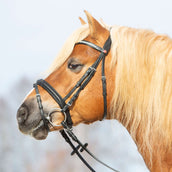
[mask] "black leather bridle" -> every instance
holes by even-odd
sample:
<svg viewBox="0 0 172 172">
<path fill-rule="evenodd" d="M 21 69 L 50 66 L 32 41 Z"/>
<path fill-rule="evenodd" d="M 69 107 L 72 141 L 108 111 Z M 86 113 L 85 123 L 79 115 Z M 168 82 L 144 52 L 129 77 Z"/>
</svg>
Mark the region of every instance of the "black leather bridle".
<svg viewBox="0 0 172 172">
<path fill-rule="evenodd" d="M 53 126 L 60 126 L 58 125 L 54 125 L 51 121 L 51 117 L 52 113 L 57 112 L 61 112 L 64 116 L 64 120 L 63 120 L 60 125 L 64 127 L 63 128 L 60 132 L 61 134 L 70 145 L 73 149 L 72 156 L 75 152 L 78 156 L 92 172 L 96 171 L 83 159 L 83 158 L 78 151 L 80 147 L 82 151 L 84 150 L 89 154 L 96 160 L 112 170 L 117 172 L 118 171 L 110 167 L 101 161 L 97 158 L 86 148 L 88 144 L 87 143 L 83 145 L 78 139 L 72 131 L 72 126 L 73 124 L 70 113 L 70 108 L 78 97 L 80 93 L 87 85 L 93 77 L 100 62 L 102 61 L 102 83 L 103 91 L 104 109 L 104 113 L 102 119 L 105 119 L 107 115 L 107 94 L 106 87 L 105 66 L 105 58 L 110 50 L 111 44 L 111 40 L 110 35 L 102 48 L 90 42 L 83 40 L 75 44 L 76 45 L 81 44 L 86 45 L 100 52 L 99 56 L 93 64 L 88 69 L 85 73 L 71 90 L 63 99 L 61 96 L 49 83 L 42 79 L 38 80 L 37 81 L 34 85 L 34 86 L 36 93 L 37 101 L 41 116 L 44 123 L 45 128 L 49 131 L 49 124 Z M 41 99 L 41 95 L 39 93 L 38 85 L 45 89 L 57 103 L 59 106 L 59 108 L 53 109 L 47 116 L 44 112 Z M 73 141 L 77 142 L 79 146 L 75 147 L 69 137 L 71 137 Z M 71 96 L 70 100 L 66 103 L 66 100 Z"/>
</svg>

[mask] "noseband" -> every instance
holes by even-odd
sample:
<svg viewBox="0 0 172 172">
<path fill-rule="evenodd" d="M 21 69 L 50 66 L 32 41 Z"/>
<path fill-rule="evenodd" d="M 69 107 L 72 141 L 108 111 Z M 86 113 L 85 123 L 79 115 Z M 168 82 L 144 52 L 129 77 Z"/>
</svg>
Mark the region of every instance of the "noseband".
<svg viewBox="0 0 172 172">
<path fill-rule="evenodd" d="M 63 126 L 64 129 L 60 131 L 62 136 L 64 137 L 67 143 L 69 143 L 73 150 L 74 151 L 70 154 L 72 155 L 76 153 L 78 156 L 92 172 L 94 172 L 94 170 L 83 158 L 80 154 L 78 150 L 81 148 L 82 152 L 84 150 L 91 156 L 96 160 L 105 166 L 111 169 L 112 170 L 117 172 L 118 171 L 114 169 L 104 163 L 94 156 L 86 147 L 88 145 L 87 143 L 83 145 L 77 138 L 72 131 L 72 126 L 73 124 L 70 113 L 70 108 L 76 100 L 78 97 L 80 93 L 87 85 L 93 77 L 100 62 L 102 61 L 102 81 L 103 93 L 104 109 L 104 113 L 102 119 L 105 119 L 107 115 L 107 94 L 106 87 L 105 66 L 105 58 L 110 50 L 111 44 L 111 40 L 110 35 L 102 48 L 90 42 L 83 40 L 75 44 L 76 45 L 81 44 L 86 45 L 100 52 L 99 56 L 93 64 L 88 69 L 85 73 L 71 90 L 63 99 L 61 96 L 49 83 L 42 79 L 38 80 L 37 81 L 34 85 L 34 86 L 36 93 L 37 101 L 41 116 L 44 123 L 45 129 L 49 130 L 48 124 L 52 125 L 53 127 L 58 126 Z M 56 101 L 60 108 L 56 108 L 56 109 L 51 111 L 48 115 L 45 115 L 42 104 L 41 97 L 39 93 L 38 85 L 48 92 L 51 97 Z M 60 112 L 64 115 L 64 119 L 61 123 L 60 125 L 56 125 L 51 122 L 51 114 L 57 111 Z M 71 137 L 73 141 L 77 142 L 78 144 L 77 148 L 74 146 L 69 137 Z M 66 100 L 71 96 L 70 100 L 66 103 Z"/>
</svg>

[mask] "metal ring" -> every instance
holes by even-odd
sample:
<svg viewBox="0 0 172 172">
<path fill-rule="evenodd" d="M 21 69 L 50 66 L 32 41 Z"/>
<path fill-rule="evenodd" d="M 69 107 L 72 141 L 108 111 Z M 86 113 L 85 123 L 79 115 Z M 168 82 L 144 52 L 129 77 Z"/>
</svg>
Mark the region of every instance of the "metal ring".
<svg viewBox="0 0 172 172">
<path fill-rule="evenodd" d="M 51 115 L 56 112 L 61 112 L 64 116 L 64 121 L 62 122 L 66 122 L 67 116 L 65 112 L 62 112 L 62 109 L 58 108 L 55 108 L 51 110 L 48 114 L 46 118 L 50 124 L 54 127 L 63 126 L 60 124 L 56 124 L 58 125 L 53 124 L 53 123 L 50 119 Z"/>
</svg>

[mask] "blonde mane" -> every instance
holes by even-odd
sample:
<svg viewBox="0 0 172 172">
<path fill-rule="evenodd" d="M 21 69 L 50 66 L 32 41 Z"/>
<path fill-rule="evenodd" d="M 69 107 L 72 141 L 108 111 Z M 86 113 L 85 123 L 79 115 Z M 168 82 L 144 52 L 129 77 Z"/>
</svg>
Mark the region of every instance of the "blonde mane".
<svg viewBox="0 0 172 172">
<path fill-rule="evenodd" d="M 120 27 L 116 26 L 110 27 L 102 23 L 105 28 L 109 29 L 111 33 L 112 45 L 111 50 L 112 56 L 111 67 L 115 68 L 116 72 L 115 81 L 115 88 L 112 102 L 111 103 L 111 118 L 114 118 L 120 121 L 129 131 L 134 140 L 140 140 L 142 144 L 139 148 L 142 153 L 149 153 L 150 160 L 154 149 L 157 151 L 163 147 L 167 150 L 171 149 L 172 143 L 172 68 L 172 41 L 169 37 L 162 35 L 158 35 L 151 31 L 138 29 L 134 29 L 126 27 Z M 68 39 L 49 70 L 51 72 L 61 66 L 68 57 L 72 51 L 75 43 L 85 38 L 89 33 L 89 29 L 88 25 L 84 25 L 72 34 L 72 36 Z M 161 143 L 157 140 L 162 139 Z"/>
<path fill-rule="evenodd" d="M 146 30 L 127 28 L 129 27 L 118 27 L 112 27 L 111 34 L 113 44 L 112 47 L 112 66 L 116 65 L 115 87 L 111 109 L 111 117 L 120 121 L 129 131 L 134 140 L 139 140 L 142 144 L 139 149 L 144 153 L 149 153 L 150 160 L 153 152 L 154 153 L 162 148 L 166 151 L 171 150 L 172 142 L 172 40 L 167 36 L 155 34 L 154 32 Z"/>
</svg>

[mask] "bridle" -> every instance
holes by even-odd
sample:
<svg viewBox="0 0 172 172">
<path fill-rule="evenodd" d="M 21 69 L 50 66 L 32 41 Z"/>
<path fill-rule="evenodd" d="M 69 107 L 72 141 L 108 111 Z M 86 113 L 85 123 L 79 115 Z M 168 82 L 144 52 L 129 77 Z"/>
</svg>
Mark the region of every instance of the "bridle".
<svg viewBox="0 0 172 172">
<path fill-rule="evenodd" d="M 48 128 L 48 123 L 51 123 L 50 118 L 49 118 L 51 114 L 50 112 L 47 117 L 46 117 L 44 113 L 43 108 L 41 101 L 41 97 L 39 93 L 38 86 L 36 85 L 38 85 L 45 89 L 57 103 L 58 104 L 60 108 L 57 108 L 56 111 L 60 111 L 64 115 L 65 119 L 60 125 L 61 125 L 65 128 L 64 126 L 67 126 L 68 128 L 72 128 L 73 122 L 72 122 L 69 108 L 75 101 L 79 95 L 80 93 L 87 85 L 93 77 L 100 62 L 102 61 L 102 82 L 103 90 L 104 110 L 104 114 L 102 119 L 105 119 L 107 114 L 107 102 L 106 83 L 105 70 L 104 72 L 105 64 L 105 58 L 109 51 L 111 46 L 111 38 L 109 37 L 102 48 L 90 42 L 83 40 L 75 44 L 75 45 L 82 44 L 86 45 L 100 52 L 102 52 L 101 53 L 94 63 L 88 69 L 85 73 L 71 90 L 63 99 L 61 96 L 49 83 L 42 79 L 38 80 L 37 81 L 34 85 L 35 90 L 36 92 L 37 100 L 42 118 L 44 122 L 45 127 Z M 71 96 L 72 94 L 72 96 L 68 102 L 66 104 L 66 100 Z"/>
<path fill-rule="evenodd" d="M 99 64 L 102 60 L 102 83 L 103 91 L 104 111 L 103 118 L 101 119 L 105 119 L 107 115 L 107 98 L 106 83 L 105 70 L 104 72 L 105 66 L 105 58 L 110 50 L 111 44 L 111 40 L 110 35 L 102 48 L 90 42 L 83 40 L 75 44 L 76 45 L 81 44 L 86 45 L 100 52 L 99 56 L 94 63 L 93 63 L 79 80 L 76 84 L 67 95 L 63 98 L 61 96 L 49 83 L 42 79 L 38 80 L 37 81 L 33 86 L 34 86 L 36 92 L 36 96 L 38 105 L 43 122 L 46 129 L 49 130 L 48 124 L 49 126 L 49 124 L 53 126 L 53 127 L 58 126 L 62 126 L 63 128 L 64 129 L 60 130 L 61 135 L 65 138 L 66 142 L 72 147 L 73 151 L 71 154 L 72 155 L 76 153 L 78 156 L 91 171 L 93 172 L 95 171 L 85 160 L 78 151 L 81 147 L 81 151 L 85 150 L 88 154 L 89 154 L 96 160 L 112 170 L 117 172 L 118 171 L 114 169 L 104 163 L 97 158 L 86 148 L 88 144 L 87 143 L 83 145 L 78 139 L 72 131 L 72 126 L 73 124 L 70 113 L 70 108 L 76 100 L 78 97 L 80 93 L 87 85 L 93 77 Z M 47 114 L 49 115 L 45 115 L 41 99 L 41 95 L 39 93 L 38 85 L 48 92 L 51 97 L 56 101 L 60 108 L 53 109 L 52 111 Z M 61 112 L 64 116 L 64 120 L 58 125 L 53 124 L 51 121 L 51 114 L 55 112 Z M 79 146 L 75 147 L 69 137 L 71 137 L 73 141 L 77 142 Z M 66 100 L 71 96 L 70 100 L 66 103 Z"/>
</svg>

